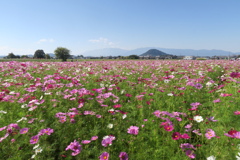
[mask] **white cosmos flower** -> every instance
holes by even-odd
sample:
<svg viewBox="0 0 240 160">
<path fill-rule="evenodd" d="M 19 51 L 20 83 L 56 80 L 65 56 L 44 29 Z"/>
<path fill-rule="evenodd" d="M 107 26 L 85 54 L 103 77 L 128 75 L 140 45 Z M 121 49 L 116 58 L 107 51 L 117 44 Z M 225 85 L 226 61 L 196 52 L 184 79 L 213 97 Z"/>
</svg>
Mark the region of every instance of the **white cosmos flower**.
<svg viewBox="0 0 240 160">
<path fill-rule="evenodd" d="M 172 93 L 170 93 L 166 95 L 170 96 L 174 96 L 173 95 Z"/>
<path fill-rule="evenodd" d="M 27 106 L 27 104 L 23 104 L 22 106 L 21 104 L 21 108 L 26 108 Z"/>
<path fill-rule="evenodd" d="M 24 120 L 28 120 L 27 119 L 26 117 L 23 117 L 17 121 L 16 122 L 18 123 Z"/>
<path fill-rule="evenodd" d="M 113 124 L 108 124 L 108 126 L 107 127 L 111 129 L 112 127 L 113 129 Z"/>
<path fill-rule="evenodd" d="M 34 159 L 36 155 L 35 153 L 34 155 L 32 155 L 31 159 Z"/>
<path fill-rule="evenodd" d="M 33 148 L 34 150 L 38 148 L 39 146 L 39 144 L 35 145 Z"/>
<path fill-rule="evenodd" d="M 212 155 L 213 156 L 207 157 L 207 160 L 216 160 L 216 157 Z"/>
<path fill-rule="evenodd" d="M 214 84 L 210 82 L 207 82 L 206 85 L 208 87 L 212 86 Z"/>
<path fill-rule="evenodd" d="M 126 114 L 123 114 L 122 118 L 124 119 L 128 116 Z"/>
<path fill-rule="evenodd" d="M 0 113 L 6 114 L 8 112 L 1 110 Z"/>
<path fill-rule="evenodd" d="M 165 78 L 164 83 L 169 83 L 170 80 L 166 79 Z"/>
<path fill-rule="evenodd" d="M 40 147 L 35 150 L 35 154 L 40 153 L 42 152 L 42 148 Z"/>
<path fill-rule="evenodd" d="M 237 160 L 240 160 L 240 153 L 239 151 L 237 157 L 236 155 Z"/>
<path fill-rule="evenodd" d="M 202 116 L 194 116 L 194 120 L 199 123 L 200 122 L 204 121 L 203 120 Z"/>
</svg>

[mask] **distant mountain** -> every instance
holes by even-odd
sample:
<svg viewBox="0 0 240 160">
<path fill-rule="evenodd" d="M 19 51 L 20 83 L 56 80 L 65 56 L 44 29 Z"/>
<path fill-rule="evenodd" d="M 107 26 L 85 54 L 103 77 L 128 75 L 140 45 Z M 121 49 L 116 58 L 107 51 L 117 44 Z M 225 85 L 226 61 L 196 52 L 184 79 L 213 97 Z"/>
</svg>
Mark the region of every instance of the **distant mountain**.
<svg viewBox="0 0 240 160">
<path fill-rule="evenodd" d="M 151 56 L 155 57 L 156 56 L 169 55 L 169 54 L 163 52 L 156 49 L 151 49 L 146 52 L 140 55 L 141 56 Z"/>
<path fill-rule="evenodd" d="M 143 48 L 139 48 L 131 50 L 127 50 L 116 48 L 109 48 L 94 50 L 88 51 L 81 53 L 82 55 L 86 57 L 87 56 L 119 56 L 140 55 L 146 52 L 151 49 L 156 49 L 161 51 L 167 54 L 181 56 L 220 56 L 239 55 L 240 53 L 240 52 L 237 52 L 237 53 L 221 50 L 207 50 L 201 49 L 203 50 L 184 49 L 172 49 L 166 48 L 150 47 L 147 47 Z"/>
</svg>

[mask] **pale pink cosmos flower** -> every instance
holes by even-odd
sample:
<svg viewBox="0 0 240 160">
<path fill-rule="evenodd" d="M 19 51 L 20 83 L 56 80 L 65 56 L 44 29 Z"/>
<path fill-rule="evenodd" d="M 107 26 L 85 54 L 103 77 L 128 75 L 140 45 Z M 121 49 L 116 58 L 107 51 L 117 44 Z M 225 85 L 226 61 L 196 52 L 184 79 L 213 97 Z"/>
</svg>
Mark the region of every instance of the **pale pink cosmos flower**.
<svg viewBox="0 0 240 160">
<path fill-rule="evenodd" d="M 135 126 L 130 126 L 130 129 L 129 127 L 127 133 L 137 135 L 139 130 L 139 127 Z"/>
<path fill-rule="evenodd" d="M 24 134 L 28 132 L 29 128 L 23 128 L 20 130 L 20 134 Z"/>
<path fill-rule="evenodd" d="M 81 143 L 86 144 L 90 143 L 92 141 L 88 140 L 82 140 Z"/>
<path fill-rule="evenodd" d="M 218 103 L 222 101 L 219 99 L 215 99 L 217 100 L 213 100 L 213 103 Z"/>
<path fill-rule="evenodd" d="M 208 139 L 210 139 L 216 136 L 214 131 L 211 129 L 207 129 L 206 134 L 205 132 L 205 137 Z"/>
<path fill-rule="evenodd" d="M 103 137 L 102 143 L 101 141 L 102 146 L 107 147 L 107 146 L 112 145 L 112 141 L 115 140 L 115 136 L 109 135 L 111 136 L 107 136 Z"/>
<path fill-rule="evenodd" d="M 93 141 L 93 140 L 97 140 L 98 138 L 98 136 L 94 136 L 90 139 Z"/>
</svg>

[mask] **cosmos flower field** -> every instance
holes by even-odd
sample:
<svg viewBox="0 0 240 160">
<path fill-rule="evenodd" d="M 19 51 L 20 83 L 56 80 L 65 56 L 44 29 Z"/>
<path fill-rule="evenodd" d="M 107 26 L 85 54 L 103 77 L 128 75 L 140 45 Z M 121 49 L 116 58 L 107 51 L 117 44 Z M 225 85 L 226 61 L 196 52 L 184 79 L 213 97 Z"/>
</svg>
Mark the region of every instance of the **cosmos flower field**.
<svg viewBox="0 0 240 160">
<path fill-rule="evenodd" d="M 156 60 L 126 61 L 98 61 L 64 62 L 20 62 L 12 61 L 0 63 L 0 148 L 1 158 L 11 160 L 43 159 L 50 160 L 60 159 L 67 160 L 118 160 L 144 160 L 167 159 L 176 160 L 199 159 L 218 160 L 229 159 L 240 159 L 240 61 L 214 60 L 199 61 L 195 60 L 180 60 L 176 61 Z"/>
</svg>

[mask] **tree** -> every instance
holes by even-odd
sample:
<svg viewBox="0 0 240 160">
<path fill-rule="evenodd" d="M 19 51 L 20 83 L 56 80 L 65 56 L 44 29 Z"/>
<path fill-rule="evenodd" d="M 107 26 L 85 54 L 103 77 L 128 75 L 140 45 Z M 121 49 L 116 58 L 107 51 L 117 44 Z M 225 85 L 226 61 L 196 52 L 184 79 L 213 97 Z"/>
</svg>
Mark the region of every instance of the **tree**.
<svg viewBox="0 0 240 160">
<path fill-rule="evenodd" d="M 131 55 L 127 58 L 132 59 L 139 59 L 139 56 L 135 55 Z"/>
<path fill-rule="evenodd" d="M 22 55 L 21 58 L 30 58 L 26 55 Z"/>
<path fill-rule="evenodd" d="M 55 52 L 56 58 L 61 59 L 63 60 L 61 61 L 67 61 L 68 58 L 71 58 L 70 52 L 71 51 L 66 48 L 62 47 L 57 47 L 59 48 L 55 49 L 54 54 Z"/>
<path fill-rule="evenodd" d="M 16 58 L 16 57 L 13 53 L 9 53 L 7 57 L 5 57 L 9 59 Z"/>
<path fill-rule="evenodd" d="M 45 54 L 44 51 L 39 49 L 40 50 L 36 50 L 34 54 L 34 57 L 32 58 L 45 58 Z"/>
<path fill-rule="evenodd" d="M 47 59 L 51 59 L 50 55 L 48 54 L 46 54 L 45 57 Z"/>
</svg>

